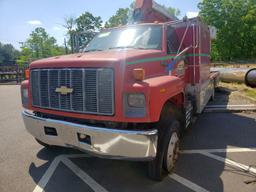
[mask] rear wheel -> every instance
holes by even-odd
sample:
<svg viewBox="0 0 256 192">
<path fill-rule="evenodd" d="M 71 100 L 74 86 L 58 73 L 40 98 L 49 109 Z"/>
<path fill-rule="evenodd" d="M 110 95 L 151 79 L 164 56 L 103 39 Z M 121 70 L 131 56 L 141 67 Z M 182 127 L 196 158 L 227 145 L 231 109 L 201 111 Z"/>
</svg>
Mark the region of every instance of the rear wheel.
<svg viewBox="0 0 256 192">
<path fill-rule="evenodd" d="M 156 158 L 152 161 L 149 162 L 148 169 L 148 174 L 150 178 L 157 181 L 161 181 L 164 175 L 164 169 L 168 175 L 173 169 L 178 158 L 179 148 L 179 144 L 180 132 L 181 128 L 179 122 L 175 116 L 176 108 L 174 105 L 169 104 L 166 106 L 170 109 L 164 109 L 161 116 L 162 116 L 159 124 L 158 131 L 158 140 L 157 153 Z"/>
</svg>

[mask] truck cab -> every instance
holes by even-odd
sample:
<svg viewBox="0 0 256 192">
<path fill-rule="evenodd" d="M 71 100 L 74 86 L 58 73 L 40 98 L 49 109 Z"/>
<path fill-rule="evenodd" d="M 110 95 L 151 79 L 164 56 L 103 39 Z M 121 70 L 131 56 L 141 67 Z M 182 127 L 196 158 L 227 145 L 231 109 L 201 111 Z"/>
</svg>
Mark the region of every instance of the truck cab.
<svg viewBox="0 0 256 192">
<path fill-rule="evenodd" d="M 137 23 L 110 29 L 105 29 L 99 33 L 95 37 L 81 53 L 54 57 L 32 62 L 29 67 L 30 75 L 29 79 L 22 82 L 21 87 L 22 102 L 24 109 L 22 114 L 26 128 L 31 135 L 41 144 L 47 147 L 56 146 L 62 146 L 74 148 L 87 152 L 99 157 L 143 161 L 147 161 L 149 165 L 148 172 L 150 177 L 156 180 L 161 180 L 163 176 L 163 171 L 171 172 L 178 157 L 179 143 L 181 132 L 188 127 L 194 114 L 200 114 L 209 100 L 214 94 L 214 88 L 217 82 L 218 74 L 210 72 L 210 35 L 209 28 L 198 18 L 178 20 L 163 22 L 151 22 Z M 136 13 L 136 18 L 140 14 Z"/>
</svg>

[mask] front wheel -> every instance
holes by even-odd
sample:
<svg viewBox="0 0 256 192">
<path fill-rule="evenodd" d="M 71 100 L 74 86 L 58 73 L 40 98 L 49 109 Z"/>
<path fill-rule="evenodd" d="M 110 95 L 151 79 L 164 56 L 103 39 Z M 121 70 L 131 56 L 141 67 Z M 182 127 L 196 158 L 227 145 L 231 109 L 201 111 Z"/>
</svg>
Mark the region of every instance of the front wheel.
<svg viewBox="0 0 256 192">
<path fill-rule="evenodd" d="M 179 148 L 179 130 L 180 123 L 176 120 L 174 120 L 171 124 L 171 126 L 167 128 L 162 128 L 162 130 L 160 130 L 159 139 L 157 150 L 157 154 L 155 159 L 153 161 L 149 162 L 148 169 L 148 173 L 150 178 L 157 181 L 161 181 L 164 175 L 163 171 L 163 167 L 167 173 L 171 173 L 173 169 L 178 158 Z"/>
<path fill-rule="evenodd" d="M 164 157 L 163 166 L 165 170 L 169 173 L 172 172 L 173 169 L 178 158 L 179 152 L 179 137 L 177 131 L 172 131 L 168 146 L 165 152 Z"/>
</svg>

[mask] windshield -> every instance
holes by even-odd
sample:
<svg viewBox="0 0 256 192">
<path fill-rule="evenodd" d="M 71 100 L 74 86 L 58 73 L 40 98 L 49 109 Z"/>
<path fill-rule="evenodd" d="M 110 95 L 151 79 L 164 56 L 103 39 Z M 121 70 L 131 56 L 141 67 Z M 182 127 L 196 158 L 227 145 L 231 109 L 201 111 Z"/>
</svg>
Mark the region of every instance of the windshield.
<svg viewBox="0 0 256 192">
<path fill-rule="evenodd" d="M 116 28 L 101 32 L 91 41 L 85 49 L 85 52 L 94 51 L 100 51 L 114 49 L 125 49 L 129 48 L 140 49 L 162 49 L 162 26 L 156 25 L 143 25 L 141 26 L 133 26 L 122 28 Z"/>
</svg>

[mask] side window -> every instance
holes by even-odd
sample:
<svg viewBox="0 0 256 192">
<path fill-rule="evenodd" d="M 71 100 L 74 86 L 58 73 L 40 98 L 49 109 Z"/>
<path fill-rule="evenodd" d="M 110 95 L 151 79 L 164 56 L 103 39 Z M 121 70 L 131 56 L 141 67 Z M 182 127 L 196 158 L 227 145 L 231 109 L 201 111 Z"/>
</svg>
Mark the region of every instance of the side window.
<svg viewBox="0 0 256 192">
<path fill-rule="evenodd" d="M 175 29 L 173 27 L 169 26 L 167 29 L 167 54 L 177 53 L 177 52 L 179 48 L 179 43 L 177 35 Z"/>
</svg>

